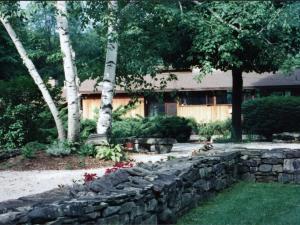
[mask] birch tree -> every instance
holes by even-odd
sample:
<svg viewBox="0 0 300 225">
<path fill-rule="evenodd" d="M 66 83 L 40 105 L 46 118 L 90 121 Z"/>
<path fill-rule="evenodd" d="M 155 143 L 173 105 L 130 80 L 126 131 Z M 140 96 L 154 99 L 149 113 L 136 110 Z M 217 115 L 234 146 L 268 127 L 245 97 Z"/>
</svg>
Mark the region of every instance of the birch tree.
<svg viewBox="0 0 300 225">
<path fill-rule="evenodd" d="M 107 138 L 108 133 L 111 127 L 112 119 L 112 108 L 113 110 L 112 104 L 114 93 L 114 89 L 116 77 L 117 53 L 118 53 L 117 30 L 116 32 L 117 19 L 114 15 L 118 8 L 118 4 L 117 1 L 109 1 L 108 6 L 111 15 L 110 20 L 108 25 L 107 42 L 106 58 L 105 63 L 104 74 L 102 84 L 101 103 L 97 125 L 97 133 Z"/>
<path fill-rule="evenodd" d="M 49 108 L 51 112 L 55 122 L 57 128 L 59 141 L 60 139 L 62 142 L 65 138 L 65 134 L 62 121 L 59 116 L 59 112 L 45 84 L 37 70 L 35 66 L 29 57 L 23 45 L 14 30 L 9 21 L 5 16 L 1 14 L 0 17 L 1 22 L 5 28 L 16 48 L 31 77 L 32 77 L 35 83 L 38 87 L 41 92 L 43 97 Z"/>
<path fill-rule="evenodd" d="M 63 55 L 63 59 L 65 78 L 67 96 L 68 112 L 68 140 L 74 142 L 79 138 L 80 128 L 79 98 L 77 83 L 76 79 L 78 79 L 76 75 L 77 71 L 76 66 L 74 61 L 75 57 L 71 43 L 70 39 L 69 32 L 67 5 L 66 1 L 57 1 L 56 5 L 57 11 L 57 23 L 60 41 L 61 51 Z"/>
</svg>

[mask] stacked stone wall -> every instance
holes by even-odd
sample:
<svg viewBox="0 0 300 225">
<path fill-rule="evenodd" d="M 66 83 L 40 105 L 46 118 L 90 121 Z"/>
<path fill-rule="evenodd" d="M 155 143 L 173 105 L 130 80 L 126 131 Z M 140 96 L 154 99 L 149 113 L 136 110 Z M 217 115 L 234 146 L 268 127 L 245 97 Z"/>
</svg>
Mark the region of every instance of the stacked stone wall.
<svg viewBox="0 0 300 225">
<path fill-rule="evenodd" d="M 240 158 L 239 153 L 225 153 L 218 156 L 210 157 L 204 157 L 182 158 L 154 164 L 142 164 L 133 168 L 123 169 L 95 180 L 85 185 L 76 185 L 54 190 L 40 194 L 0 203 L 0 224 L 6 225 L 13 224 L 118 224 L 173 224 L 180 215 L 199 204 L 216 193 L 233 184 L 238 179 L 238 162 Z"/>
</svg>

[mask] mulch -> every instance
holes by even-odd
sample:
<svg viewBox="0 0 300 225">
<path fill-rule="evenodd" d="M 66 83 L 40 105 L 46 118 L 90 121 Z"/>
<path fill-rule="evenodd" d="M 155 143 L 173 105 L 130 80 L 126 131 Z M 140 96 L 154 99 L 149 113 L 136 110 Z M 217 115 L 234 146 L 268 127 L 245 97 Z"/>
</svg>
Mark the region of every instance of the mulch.
<svg viewBox="0 0 300 225">
<path fill-rule="evenodd" d="M 37 170 L 67 170 L 84 169 L 88 169 L 106 167 L 110 167 L 116 164 L 112 161 L 107 161 L 91 157 L 85 157 L 77 155 L 72 155 L 61 157 L 56 157 L 50 156 L 43 151 L 38 151 L 35 155 L 35 157 L 31 159 L 24 158 L 24 156 L 20 155 L 9 159 L 5 161 L 0 162 L 0 170 L 12 170 L 16 171 Z"/>
</svg>

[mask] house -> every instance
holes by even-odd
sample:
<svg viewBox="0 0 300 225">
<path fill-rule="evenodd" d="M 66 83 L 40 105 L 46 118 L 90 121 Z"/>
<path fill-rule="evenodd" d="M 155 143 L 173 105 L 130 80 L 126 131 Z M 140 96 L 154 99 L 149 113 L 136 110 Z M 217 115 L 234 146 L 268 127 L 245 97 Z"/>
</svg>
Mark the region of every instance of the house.
<svg viewBox="0 0 300 225">
<path fill-rule="evenodd" d="M 197 81 L 198 74 L 197 71 L 177 71 L 165 72 L 157 75 L 158 81 L 148 77 L 144 78 L 153 85 L 158 86 L 160 78 L 168 76 L 171 72 L 178 78 L 169 82 L 163 90 L 157 88 L 153 91 L 159 93 L 163 96 L 160 98 L 153 96 L 148 96 L 142 95 L 138 97 L 138 102 L 135 108 L 128 112 L 126 116 L 133 117 L 137 115 L 144 116 L 151 116 L 159 114 L 174 115 L 185 117 L 192 117 L 198 122 L 207 122 L 219 120 L 224 120 L 231 117 L 232 108 L 231 101 L 232 78 L 231 71 L 224 72 L 216 70 L 204 77 L 201 81 Z M 266 73 L 260 74 L 254 73 L 243 73 L 244 96 L 244 100 L 251 99 L 261 96 L 278 95 L 285 95 L 300 96 L 300 69 L 289 75 L 284 75 L 280 73 Z M 79 90 L 82 97 L 82 117 L 91 119 L 95 117 L 95 111 L 100 107 L 101 89 L 101 85 L 96 87 L 96 80 L 86 80 L 81 85 Z M 128 104 L 131 99 L 130 95 L 124 91 L 121 87 L 117 86 L 113 103 L 114 110 L 119 106 Z"/>
</svg>

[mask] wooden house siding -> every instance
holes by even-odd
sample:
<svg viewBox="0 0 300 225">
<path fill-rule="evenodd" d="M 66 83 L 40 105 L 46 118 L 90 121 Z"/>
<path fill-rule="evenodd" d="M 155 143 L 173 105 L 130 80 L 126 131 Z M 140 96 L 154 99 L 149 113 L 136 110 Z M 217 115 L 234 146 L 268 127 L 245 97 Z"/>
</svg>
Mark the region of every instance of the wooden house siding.
<svg viewBox="0 0 300 225">
<path fill-rule="evenodd" d="M 100 100 L 101 96 L 99 95 L 86 95 L 82 100 L 82 118 L 85 119 L 96 119 L 96 112 L 99 108 L 101 99 Z M 144 116 L 145 112 L 144 111 L 144 98 L 142 97 L 138 99 L 138 101 L 137 106 L 126 114 L 126 117 L 136 117 L 137 115 Z M 113 108 L 114 110 L 121 106 L 124 106 L 128 104 L 131 99 L 130 97 L 124 96 L 115 96 L 113 100 Z"/>
<path fill-rule="evenodd" d="M 215 121 L 222 121 L 232 117 L 231 116 L 232 107 L 230 104 L 222 105 L 186 105 L 182 106 L 178 104 L 177 109 L 177 116 L 179 116 L 189 118 L 193 118 L 199 123 L 205 123 Z"/>
</svg>

